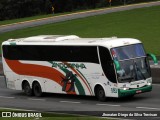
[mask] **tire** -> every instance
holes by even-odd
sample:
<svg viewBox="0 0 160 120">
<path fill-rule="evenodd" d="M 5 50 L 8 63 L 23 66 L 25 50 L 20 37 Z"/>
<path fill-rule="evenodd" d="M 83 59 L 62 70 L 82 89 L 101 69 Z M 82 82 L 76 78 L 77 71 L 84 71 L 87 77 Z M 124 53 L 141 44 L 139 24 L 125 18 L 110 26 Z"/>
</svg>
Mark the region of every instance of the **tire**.
<svg viewBox="0 0 160 120">
<path fill-rule="evenodd" d="M 106 101 L 105 93 L 103 88 L 101 86 L 98 86 L 97 90 L 96 88 L 96 96 L 98 99 L 98 100 L 103 102 Z"/>
<path fill-rule="evenodd" d="M 24 82 L 23 87 L 23 89 L 24 93 L 28 96 L 32 96 L 33 94 L 32 95 L 32 90 L 28 82 Z"/>
<path fill-rule="evenodd" d="M 37 82 L 36 81 L 33 85 L 33 92 L 36 97 L 38 97 L 42 96 L 42 90 L 40 84 Z"/>
</svg>

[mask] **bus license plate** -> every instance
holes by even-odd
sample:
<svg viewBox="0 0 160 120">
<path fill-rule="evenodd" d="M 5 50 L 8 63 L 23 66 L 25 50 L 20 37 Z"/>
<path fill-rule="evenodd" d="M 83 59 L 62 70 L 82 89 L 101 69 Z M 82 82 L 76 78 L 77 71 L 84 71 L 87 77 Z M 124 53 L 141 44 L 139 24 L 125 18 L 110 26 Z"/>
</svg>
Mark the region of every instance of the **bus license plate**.
<svg viewBox="0 0 160 120">
<path fill-rule="evenodd" d="M 135 92 L 137 93 L 137 94 L 142 92 L 143 91 L 139 90 Z"/>
</svg>

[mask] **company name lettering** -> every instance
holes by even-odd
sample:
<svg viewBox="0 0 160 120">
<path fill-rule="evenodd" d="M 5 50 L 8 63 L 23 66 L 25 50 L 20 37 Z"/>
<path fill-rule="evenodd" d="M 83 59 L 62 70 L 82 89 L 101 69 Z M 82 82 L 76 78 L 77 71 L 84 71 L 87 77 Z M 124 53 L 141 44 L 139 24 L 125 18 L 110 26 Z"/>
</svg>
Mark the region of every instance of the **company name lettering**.
<svg viewBox="0 0 160 120">
<path fill-rule="evenodd" d="M 81 68 L 82 69 L 86 69 L 86 67 L 83 63 L 79 64 L 77 63 L 70 63 L 64 64 L 66 63 L 61 63 L 53 62 L 52 65 L 52 67 L 59 68 L 69 68 L 70 67 L 78 69 Z"/>
</svg>

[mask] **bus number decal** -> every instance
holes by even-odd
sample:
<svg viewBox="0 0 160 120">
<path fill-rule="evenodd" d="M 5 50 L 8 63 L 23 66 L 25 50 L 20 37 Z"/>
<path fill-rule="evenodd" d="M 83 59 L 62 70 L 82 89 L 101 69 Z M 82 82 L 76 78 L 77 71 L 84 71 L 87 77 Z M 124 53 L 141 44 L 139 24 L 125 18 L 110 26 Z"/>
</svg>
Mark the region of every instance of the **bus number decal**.
<svg viewBox="0 0 160 120">
<path fill-rule="evenodd" d="M 111 93 L 117 93 L 117 89 L 115 88 L 111 88 Z"/>
</svg>

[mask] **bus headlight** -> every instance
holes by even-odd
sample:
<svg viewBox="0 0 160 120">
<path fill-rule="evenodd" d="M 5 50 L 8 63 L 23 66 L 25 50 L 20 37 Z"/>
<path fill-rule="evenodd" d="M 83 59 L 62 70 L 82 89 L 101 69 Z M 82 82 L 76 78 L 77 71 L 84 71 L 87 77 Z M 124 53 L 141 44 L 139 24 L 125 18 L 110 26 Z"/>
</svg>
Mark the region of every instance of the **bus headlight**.
<svg viewBox="0 0 160 120">
<path fill-rule="evenodd" d="M 146 84 L 149 86 L 152 84 L 149 82 Z"/>
<path fill-rule="evenodd" d="M 149 86 L 152 85 L 152 80 L 150 78 L 147 82 L 148 87 Z"/>
<path fill-rule="evenodd" d="M 126 90 L 128 90 L 129 89 L 125 83 L 122 88 L 121 86 L 121 89 Z"/>
<path fill-rule="evenodd" d="M 124 87 L 123 90 L 128 90 L 129 88 Z"/>
<path fill-rule="evenodd" d="M 121 87 L 122 90 L 129 90 L 129 88 L 125 87 Z"/>
</svg>

